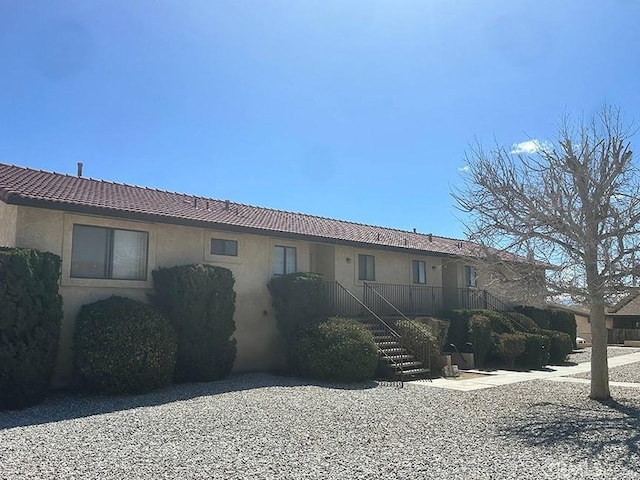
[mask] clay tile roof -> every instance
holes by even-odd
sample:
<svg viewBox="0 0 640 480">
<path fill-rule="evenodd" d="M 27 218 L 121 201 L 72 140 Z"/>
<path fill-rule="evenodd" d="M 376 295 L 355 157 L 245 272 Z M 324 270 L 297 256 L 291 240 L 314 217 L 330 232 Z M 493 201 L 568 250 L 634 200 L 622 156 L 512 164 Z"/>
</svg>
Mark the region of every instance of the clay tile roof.
<svg viewBox="0 0 640 480">
<path fill-rule="evenodd" d="M 319 240 L 364 244 L 374 246 L 467 257 L 474 256 L 477 245 L 466 241 L 309 215 L 246 205 L 217 199 L 197 197 L 190 195 L 38 170 L 0 163 L 0 199 L 8 203 L 77 212 L 169 223 L 195 225 L 206 227 L 310 237 Z"/>
</svg>

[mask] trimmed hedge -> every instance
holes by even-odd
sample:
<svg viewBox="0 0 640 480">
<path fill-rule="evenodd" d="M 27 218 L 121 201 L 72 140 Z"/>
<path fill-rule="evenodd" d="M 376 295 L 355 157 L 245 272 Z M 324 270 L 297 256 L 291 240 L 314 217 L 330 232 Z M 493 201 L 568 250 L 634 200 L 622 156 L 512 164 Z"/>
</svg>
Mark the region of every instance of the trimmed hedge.
<svg viewBox="0 0 640 480">
<path fill-rule="evenodd" d="M 575 314 L 567 311 L 551 309 L 550 325 L 550 329 L 567 334 L 571 340 L 572 348 L 573 349 L 577 348 L 576 342 L 577 330 L 577 323 L 575 319 Z"/>
<path fill-rule="evenodd" d="M 174 330 L 166 319 L 152 306 L 124 297 L 113 296 L 107 299 L 83 306 L 77 316 L 74 338 L 74 385 L 78 390 L 104 394 L 142 393 L 171 384 L 173 379 L 176 349 L 176 339 Z"/>
<path fill-rule="evenodd" d="M 287 342 L 296 336 L 298 330 L 303 329 L 326 319 L 330 312 L 330 305 L 328 301 L 326 281 L 324 276 L 319 274 L 298 272 L 274 277 L 266 284 L 272 297 L 272 304 L 275 311 L 278 328 L 281 336 Z"/>
<path fill-rule="evenodd" d="M 234 279 L 231 271 L 225 268 L 200 264 L 162 268 L 153 271 L 155 294 L 151 297 L 153 302 L 171 322 L 177 334 L 177 351 L 175 377 L 176 382 L 211 381 L 226 377 L 231 371 L 236 355 L 236 341 L 231 336 L 235 329 L 234 315 L 236 294 L 233 289 Z"/>
<path fill-rule="evenodd" d="M 523 356 L 518 359 L 518 363 L 522 366 L 529 369 L 539 369 L 548 364 L 550 356 L 550 341 L 548 336 L 540 334 L 521 333 L 525 340 L 525 351 Z"/>
<path fill-rule="evenodd" d="M 292 357 L 295 361 L 296 369 L 299 374 L 326 381 L 347 382 L 355 382 L 367 380 L 372 378 L 376 370 L 378 362 L 378 351 L 370 331 L 356 320 L 337 317 L 333 317 L 325 321 L 297 331 L 297 338 L 291 350 Z"/>
<path fill-rule="evenodd" d="M 508 333 L 497 336 L 497 353 L 508 362 L 510 368 L 515 367 L 515 359 L 524 354 L 525 350 L 525 338 L 522 334 L 516 333 Z"/>
<path fill-rule="evenodd" d="M 469 351 L 466 342 L 473 343 L 469 335 L 469 326 L 471 318 L 475 315 L 480 315 L 487 318 L 490 324 L 490 330 L 493 336 L 507 334 L 518 334 L 523 336 L 525 343 L 525 350 L 523 355 L 517 359 L 517 364 L 530 369 L 538 369 L 548 364 L 550 357 L 550 339 L 546 334 L 529 320 L 516 314 L 514 321 L 502 313 L 491 310 L 469 310 L 461 309 L 445 312 L 445 317 L 451 321 L 449 332 L 449 342 L 455 344 L 460 351 Z M 498 352 L 495 346 L 496 339 L 494 339 L 494 348 L 489 351 L 487 356 L 492 357 Z M 465 325 L 468 332 L 462 331 Z"/>
<path fill-rule="evenodd" d="M 444 349 L 446 350 L 449 344 L 453 344 L 462 352 L 472 352 L 469 336 L 469 329 L 468 324 L 473 312 L 472 310 L 459 309 L 455 310 L 449 310 L 442 312 L 441 317 L 449 321 L 449 327 L 447 335 L 447 339 L 444 345 Z"/>
<path fill-rule="evenodd" d="M 566 362 L 567 357 L 573 350 L 573 343 L 570 336 L 565 333 L 553 330 L 544 330 L 540 332 L 549 337 L 550 343 L 550 348 L 549 352 L 550 356 L 549 363 L 556 365 Z"/>
<path fill-rule="evenodd" d="M 474 314 L 469 321 L 469 335 L 473 348 L 475 361 L 478 367 L 479 368 L 483 368 L 487 357 L 494 348 L 494 343 L 492 326 L 492 322 L 487 316 L 480 314 Z"/>
<path fill-rule="evenodd" d="M 31 249 L 0 247 L 0 409 L 11 408 L 22 408 L 40 403 L 48 392 L 56 361 L 62 318 L 62 299 L 58 292 L 58 281 L 60 273 L 60 258 L 54 254 Z"/>
<path fill-rule="evenodd" d="M 572 344 L 572 348 L 576 348 L 577 325 L 574 314 L 567 311 L 556 309 L 541 309 L 529 306 L 517 307 L 517 311 L 529 317 L 543 330 L 552 330 L 565 333 L 570 337 Z"/>
</svg>

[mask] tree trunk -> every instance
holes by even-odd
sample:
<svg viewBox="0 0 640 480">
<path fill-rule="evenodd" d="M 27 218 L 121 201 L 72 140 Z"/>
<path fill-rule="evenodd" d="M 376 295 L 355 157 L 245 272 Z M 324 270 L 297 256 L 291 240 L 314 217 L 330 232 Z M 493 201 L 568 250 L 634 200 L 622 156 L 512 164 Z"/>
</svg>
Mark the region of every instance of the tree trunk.
<svg viewBox="0 0 640 480">
<path fill-rule="evenodd" d="M 596 299 L 592 298 L 590 309 L 590 316 L 592 340 L 591 369 L 591 389 L 590 398 L 597 400 L 605 400 L 610 398 L 607 351 L 607 333 L 605 315 L 604 300 L 601 298 Z"/>
</svg>

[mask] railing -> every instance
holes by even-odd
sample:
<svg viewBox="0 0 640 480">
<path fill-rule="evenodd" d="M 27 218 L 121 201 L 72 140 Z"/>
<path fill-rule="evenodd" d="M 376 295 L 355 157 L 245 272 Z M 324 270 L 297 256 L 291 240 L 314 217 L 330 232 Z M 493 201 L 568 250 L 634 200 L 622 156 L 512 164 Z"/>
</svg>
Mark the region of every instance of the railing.
<svg viewBox="0 0 640 480">
<path fill-rule="evenodd" d="M 392 327 L 341 284 L 336 281 L 327 283 L 328 291 L 328 296 L 333 309 L 333 314 L 354 317 L 362 317 L 366 319 L 371 319 L 387 334 L 398 342 L 401 348 L 403 348 L 401 335 L 396 332 Z M 379 353 L 389 361 L 396 369 L 400 375 L 400 379 L 402 380 L 403 369 L 402 364 L 397 362 L 387 354 L 378 346 Z"/>
<path fill-rule="evenodd" d="M 439 312 L 443 309 L 443 301 L 442 288 L 422 285 L 384 284 L 372 283 L 365 283 L 365 292 L 367 291 L 367 287 L 379 294 L 380 298 L 373 296 L 371 300 L 376 308 L 375 311 L 384 316 L 391 315 L 395 315 L 397 311 L 401 311 L 405 315 L 415 316 L 424 315 L 433 315 Z M 385 301 L 380 300 L 384 297 Z"/>
<path fill-rule="evenodd" d="M 371 284 L 365 282 L 363 296 L 365 304 L 373 306 L 375 312 L 380 315 L 384 311 L 390 311 L 392 315 L 400 317 L 400 320 L 395 319 L 395 326 L 401 338 L 401 345 L 406 348 L 422 363 L 424 368 L 430 371 L 431 367 L 431 356 L 430 345 L 428 342 L 418 338 L 417 331 L 421 330 L 417 323 L 409 318 L 386 298 L 382 294 L 375 290 Z M 403 322 L 408 326 L 413 326 L 414 328 L 406 333 L 403 328 L 397 329 L 399 322 Z M 375 310 L 375 307 L 385 306 L 383 310 Z"/>
<path fill-rule="evenodd" d="M 525 332 L 529 330 L 521 324 L 519 319 L 515 313 L 512 307 L 508 305 L 504 302 L 487 291 L 467 288 L 468 289 L 458 289 L 458 297 L 461 308 L 493 310 L 501 313 L 507 317 L 517 326 Z"/>
</svg>

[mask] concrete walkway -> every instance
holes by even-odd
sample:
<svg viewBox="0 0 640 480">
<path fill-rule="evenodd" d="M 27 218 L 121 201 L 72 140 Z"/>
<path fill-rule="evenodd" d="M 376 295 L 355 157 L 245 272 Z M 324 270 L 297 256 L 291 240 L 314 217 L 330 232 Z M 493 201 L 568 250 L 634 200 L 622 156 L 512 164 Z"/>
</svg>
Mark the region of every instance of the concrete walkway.
<svg viewBox="0 0 640 480">
<path fill-rule="evenodd" d="M 580 383 L 589 383 L 589 379 L 571 378 L 565 377 L 590 371 L 590 361 L 572 366 L 552 366 L 540 371 L 536 370 L 527 372 L 499 370 L 488 372 L 476 370 L 465 370 L 460 373 L 468 372 L 483 375 L 474 378 L 464 379 L 452 379 L 438 378 L 431 381 L 422 380 L 407 382 L 416 385 L 420 385 L 462 391 L 470 391 L 484 389 L 504 385 L 538 379 Z M 609 368 L 633 363 L 640 362 L 640 352 L 637 352 L 608 359 Z M 623 386 L 640 388 L 640 383 L 610 382 L 610 386 Z"/>
</svg>

